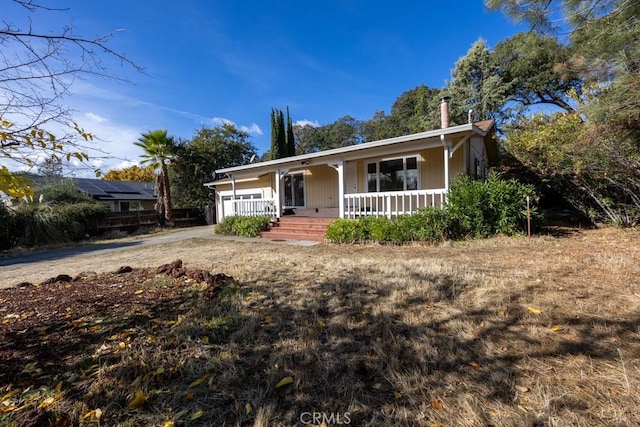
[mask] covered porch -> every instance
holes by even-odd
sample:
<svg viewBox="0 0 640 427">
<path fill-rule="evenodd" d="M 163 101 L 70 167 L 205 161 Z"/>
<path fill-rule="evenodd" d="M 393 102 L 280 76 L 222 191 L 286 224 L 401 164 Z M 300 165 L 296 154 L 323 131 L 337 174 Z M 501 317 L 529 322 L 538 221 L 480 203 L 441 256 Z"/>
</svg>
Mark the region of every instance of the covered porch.
<svg viewBox="0 0 640 427">
<path fill-rule="evenodd" d="M 276 219 L 285 216 L 344 218 L 354 218 L 370 216 L 391 218 L 411 214 L 425 207 L 442 207 L 446 202 L 451 178 L 461 173 L 480 174 L 485 170 L 486 158 L 484 137 L 488 131 L 473 124 L 459 126 L 324 151 L 218 170 L 218 174 L 225 174 L 227 178 L 204 184 L 216 190 L 217 219 L 234 215 L 245 216 L 268 215 Z"/>
</svg>

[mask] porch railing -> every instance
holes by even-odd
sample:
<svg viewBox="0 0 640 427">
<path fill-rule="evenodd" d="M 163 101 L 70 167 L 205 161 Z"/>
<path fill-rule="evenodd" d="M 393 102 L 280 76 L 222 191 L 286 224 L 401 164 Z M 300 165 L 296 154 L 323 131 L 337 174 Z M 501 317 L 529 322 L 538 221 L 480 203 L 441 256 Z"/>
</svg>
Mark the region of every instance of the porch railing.
<svg viewBox="0 0 640 427">
<path fill-rule="evenodd" d="M 401 215 L 411 214 L 421 208 L 430 207 L 442 207 L 446 200 L 446 189 L 437 189 L 385 192 L 345 194 L 344 213 L 344 218 L 355 218 L 363 216 L 384 216 L 389 218 Z"/>
<path fill-rule="evenodd" d="M 275 199 L 244 199 L 242 200 L 238 200 L 232 201 L 234 209 L 232 215 L 241 216 L 259 216 L 264 215 L 275 216 L 276 214 Z"/>
</svg>

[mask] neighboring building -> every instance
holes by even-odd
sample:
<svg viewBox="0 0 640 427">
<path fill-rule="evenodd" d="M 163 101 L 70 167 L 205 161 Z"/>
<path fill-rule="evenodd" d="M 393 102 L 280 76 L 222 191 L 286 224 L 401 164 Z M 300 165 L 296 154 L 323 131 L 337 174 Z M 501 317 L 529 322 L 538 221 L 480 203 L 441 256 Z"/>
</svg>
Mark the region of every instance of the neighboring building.
<svg viewBox="0 0 640 427">
<path fill-rule="evenodd" d="M 230 215 L 250 215 L 269 214 L 275 217 L 294 212 L 298 215 L 350 218 L 368 215 L 390 217 L 414 212 L 418 208 L 443 205 L 452 178 L 459 174 L 485 175 L 489 163 L 496 161 L 497 149 L 493 134 L 494 124 L 492 120 L 449 127 L 448 98 L 442 101 L 442 125 L 441 129 L 253 164 L 216 170 L 216 174 L 226 174 L 227 178 L 204 184 L 216 190 L 216 216 L 219 221 Z"/>
<path fill-rule="evenodd" d="M 155 184 L 144 182 L 112 181 L 105 180 L 84 178 L 73 178 L 72 180 L 77 187 L 82 191 L 88 194 L 99 203 L 108 206 L 112 212 L 123 212 L 141 210 L 153 210 L 157 199 L 155 192 Z"/>
</svg>

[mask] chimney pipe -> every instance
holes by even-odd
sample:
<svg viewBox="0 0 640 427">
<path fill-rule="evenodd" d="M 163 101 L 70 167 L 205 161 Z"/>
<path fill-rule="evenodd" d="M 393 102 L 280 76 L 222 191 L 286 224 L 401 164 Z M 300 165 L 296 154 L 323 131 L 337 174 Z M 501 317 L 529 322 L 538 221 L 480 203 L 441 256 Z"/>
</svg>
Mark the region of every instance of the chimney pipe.
<svg viewBox="0 0 640 427">
<path fill-rule="evenodd" d="M 447 96 L 442 98 L 441 103 L 441 129 L 448 128 L 450 124 L 450 118 L 449 105 L 450 97 Z"/>
</svg>

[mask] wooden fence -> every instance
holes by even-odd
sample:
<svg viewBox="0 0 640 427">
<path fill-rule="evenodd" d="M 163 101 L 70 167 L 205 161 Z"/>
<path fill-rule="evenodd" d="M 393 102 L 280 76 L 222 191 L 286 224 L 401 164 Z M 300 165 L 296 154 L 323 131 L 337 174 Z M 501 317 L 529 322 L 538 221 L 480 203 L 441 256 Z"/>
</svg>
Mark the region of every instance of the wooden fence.
<svg viewBox="0 0 640 427">
<path fill-rule="evenodd" d="M 140 210 L 142 211 L 119 212 L 112 212 L 107 214 L 107 216 L 99 220 L 97 224 L 97 233 L 101 234 L 108 231 L 134 231 L 142 227 L 154 227 L 160 225 L 157 214 L 154 210 Z M 199 225 L 204 225 L 205 221 L 202 212 L 198 209 L 174 209 L 174 221 L 175 227 L 187 227 Z"/>
</svg>

